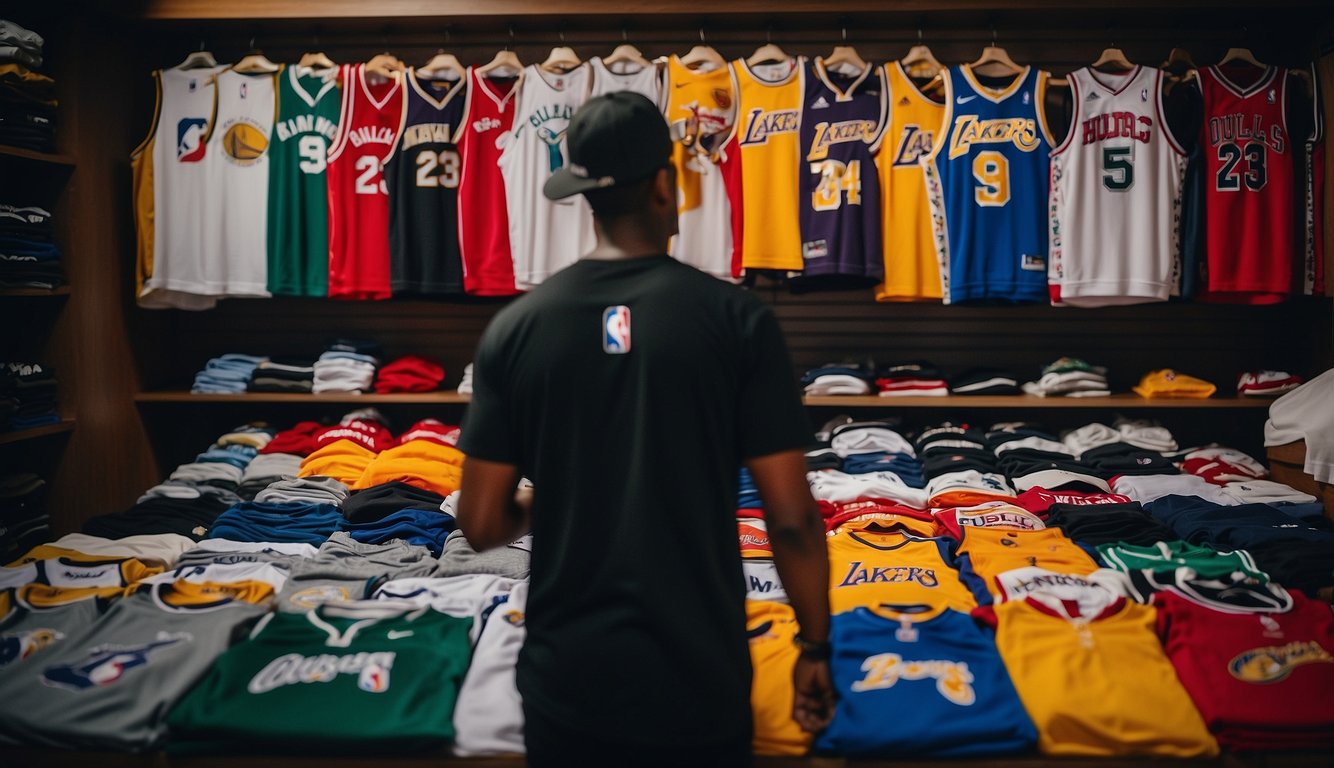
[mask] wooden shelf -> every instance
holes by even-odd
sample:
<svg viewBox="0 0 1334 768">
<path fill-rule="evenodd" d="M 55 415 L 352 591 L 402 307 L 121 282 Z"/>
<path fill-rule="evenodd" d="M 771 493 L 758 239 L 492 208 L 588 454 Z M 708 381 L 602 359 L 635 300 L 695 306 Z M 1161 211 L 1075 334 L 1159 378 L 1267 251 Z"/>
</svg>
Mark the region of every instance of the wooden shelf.
<svg viewBox="0 0 1334 768">
<path fill-rule="evenodd" d="M 65 154 L 39 152 L 22 148 L 0 145 L 0 157 L 8 157 L 69 167 L 71 168 L 77 164 L 73 155 Z"/>
<path fill-rule="evenodd" d="M 75 427 L 75 419 L 64 419 L 60 423 L 31 429 L 0 433 L 0 444 L 10 444 L 73 431 Z"/>
<path fill-rule="evenodd" d="M 1166 398 L 1145 399 L 1133 394 L 1115 394 L 1110 396 L 1082 398 L 1058 397 L 1045 398 L 1026 395 L 961 396 L 955 395 L 938 397 L 922 396 L 889 397 L 871 396 L 805 396 L 804 401 L 807 406 L 903 408 L 948 408 L 953 409 L 976 408 L 1029 409 L 1267 409 L 1272 400 L 1259 398 L 1239 398 L 1178 399 Z"/>
<path fill-rule="evenodd" d="M 38 297 L 69 296 L 72 288 L 68 285 L 62 285 L 53 289 L 31 288 L 22 288 L 0 289 L 0 297 Z"/>
<path fill-rule="evenodd" d="M 308 404 L 331 403 L 366 404 L 454 404 L 470 402 L 470 397 L 452 390 L 425 393 L 381 394 L 345 394 L 337 393 L 315 394 L 251 392 L 236 394 L 195 394 L 188 391 L 169 391 L 141 392 L 133 398 L 138 403 L 172 404 L 267 403 Z"/>
</svg>

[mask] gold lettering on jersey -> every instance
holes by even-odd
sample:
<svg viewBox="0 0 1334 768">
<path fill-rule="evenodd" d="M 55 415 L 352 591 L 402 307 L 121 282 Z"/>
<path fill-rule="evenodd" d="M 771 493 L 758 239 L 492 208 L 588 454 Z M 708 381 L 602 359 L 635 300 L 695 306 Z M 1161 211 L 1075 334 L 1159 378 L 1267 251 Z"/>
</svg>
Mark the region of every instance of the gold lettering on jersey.
<svg viewBox="0 0 1334 768">
<path fill-rule="evenodd" d="M 453 142 L 453 133 L 451 124 L 431 123 L 427 124 L 419 124 L 405 127 L 402 137 L 402 149 L 407 150 L 420 144 L 431 143 L 448 144 Z"/>
<path fill-rule="evenodd" d="M 770 135 L 797 132 L 799 125 L 799 110 L 779 110 L 767 112 L 758 108 L 750 110 L 749 120 L 746 132 L 740 143 L 741 145 L 766 144 Z"/>
<path fill-rule="evenodd" d="M 925 157 L 932 149 L 934 142 L 934 132 L 921 129 L 918 125 L 908 124 L 903 127 L 892 165 L 896 167 L 918 167 L 920 158 Z"/>
<path fill-rule="evenodd" d="M 866 120 L 851 120 L 835 123 L 821 122 L 815 126 L 814 135 L 807 158 L 808 162 L 828 158 L 829 147 L 834 144 L 856 141 L 868 142 L 873 136 L 877 125 L 872 121 Z"/>
<path fill-rule="evenodd" d="M 1228 669 L 1233 677 L 1244 682 L 1261 684 L 1278 682 L 1288 677 L 1296 667 L 1309 663 L 1334 663 L 1334 657 L 1315 641 L 1290 643 L 1286 645 L 1257 648 L 1240 653 L 1229 662 Z"/>
<path fill-rule="evenodd" d="M 852 683 L 851 691 L 858 692 L 891 688 L 900 680 L 920 680 L 932 678 L 936 680 L 936 690 L 949 701 L 962 706 L 969 706 L 976 702 L 976 694 L 972 685 L 974 678 L 966 663 L 941 660 L 905 661 L 900 654 L 885 653 L 868 657 L 861 666 L 861 670 L 866 673 L 862 679 Z"/>
<path fill-rule="evenodd" d="M 351 130 L 348 135 L 348 139 L 356 148 L 368 143 L 378 143 L 388 145 L 393 144 L 395 131 L 387 127 L 366 126 Z"/>
<path fill-rule="evenodd" d="M 1004 144 L 1013 143 L 1020 151 L 1031 152 L 1037 148 L 1039 141 L 1035 120 L 1031 118 L 1004 118 L 981 120 L 975 115 L 964 115 L 957 117 L 952 132 L 948 157 L 952 159 L 967 153 L 973 144 Z"/>
<path fill-rule="evenodd" d="M 301 114 L 276 123 L 276 131 L 279 141 L 284 142 L 298 135 L 309 133 L 319 133 L 332 141 L 337 131 L 337 124 L 324 116 L 319 116 L 308 114 Z"/>
<path fill-rule="evenodd" d="M 1082 123 L 1082 144 L 1086 146 L 1101 141 L 1118 138 L 1130 138 L 1146 144 L 1150 142 L 1153 122 L 1150 117 L 1126 111 L 1095 115 Z"/>
<path fill-rule="evenodd" d="M 1286 143 L 1283 128 L 1277 124 L 1264 126 L 1264 116 L 1257 114 L 1247 116 L 1241 112 L 1209 117 L 1209 135 L 1211 145 L 1215 146 L 1227 142 L 1246 143 L 1257 141 L 1267 146 L 1274 151 L 1280 153 L 1285 151 Z"/>
</svg>

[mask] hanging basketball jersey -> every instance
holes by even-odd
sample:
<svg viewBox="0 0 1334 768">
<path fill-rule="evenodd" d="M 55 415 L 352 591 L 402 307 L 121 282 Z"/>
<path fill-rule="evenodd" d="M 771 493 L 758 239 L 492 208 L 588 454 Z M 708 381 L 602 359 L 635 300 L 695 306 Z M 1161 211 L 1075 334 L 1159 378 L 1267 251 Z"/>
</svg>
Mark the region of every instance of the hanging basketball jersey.
<svg viewBox="0 0 1334 768">
<path fill-rule="evenodd" d="M 600 96 L 619 91 L 630 91 L 639 93 L 650 99 L 656 105 L 661 106 L 661 80 L 658 68 L 652 64 L 645 66 L 627 62 L 616 62 L 609 66 L 601 57 L 595 57 L 589 60 L 590 74 L 589 98 Z"/>
<path fill-rule="evenodd" d="M 940 267 L 935 248 L 930 209 L 920 160 L 929 154 L 942 125 L 944 105 L 926 96 L 909 77 L 899 61 L 885 65 L 887 118 L 876 154 L 883 209 L 882 231 L 883 235 L 884 281 L 874 289 L 877 302 L 942 299 Z"/>
<path fill-rule="evenodd" d="M 1205 281 L 1199 296 L 1203 300 L 1260 304 L 1283 301 L 1291 291 L 1296 244 L 1293 229 L 1296 159 L 1285 116 L 1288 69 L 1271 66 L 1246 87 L 1233 82 L 1216 66 L 1197 70 L 1204 105 L 1200 139 L 1205 165 Z"/>
<path fill-rule="evenodd" d="M 676 171 L 678 207 L 678 233 L 670 242 L 669 253 L 675 258 L 719 278 L 740 277 L 741 263 L 734 259 L 732 235 L 732 209 L 722 171 L 717 162 L 717 152 L 732 126 L 735 115 L 735 98 L 730 71 L 727 67 L 690 69 L 674 54 L 667 61 L 664 111 L 673 139 L 672 161 Z"/>
<path fill-rule="evenodd" d="M 941 133 L 924 163 L 945 304 L 972 301 L 1036 302 L 1047 300 L 1047 227 L 1050 138 L 1042 108 L 1048 73 L 1025 66 L 1007 87 L 996 89 L 982 85 L 968 65 L 959 65 L 944 71 L 946 106 Z"/>
<path fill-rule="evenodd" d="M 564 74 L 549 73 L 534 64 L 525 68 L 512 132 L 502 136 L 503 145 L 499 163 L 504 176 L 516 289 L 529 290 L 557 271 L 572 264 L 596 245 L 590 208 L 582 194 L 557 201 L 547 199 L 541 189 L 552 173 L 566 163 L 565 133 L 576 108 L 583 102 L 588 88 L 589 69 L 582 65 Z"/>
<path fill-rule="evenodd" d="M 203 244 L 206 292 L 222 296 L 247 297 L 267 297 L 267 201 L 269 162 L 267 151 L 276 110 L 276 74 L 244 74 L 228 69 L 217 75 L 214 118 L 209 134 L 204 162 L 210 185 L 219 197 L 221 205 L 204 221 Z"/>
<path fill-rule="evenodd" d="M 732 132 L 722 151 L 724 177 L 732 209 L 734 250 L 739 250 L 742 268 L 800 271 L 803 265 L 799 222 L 798 189 L 803 58 L 796 58 L 785 62 L 752 66 L 742 59 L 732 63 L 733 89 L 737 96 L 738 110 Z"/>
<path fill-rule="evenodd" d="M 138 235 L 136 255 L 136 294 L 139 305 L 146 308 L 209 309 L 216 305 L 216 297 L 206 293 L 203 283 L 203 256 L 200 247 L 205 218 L 214 215 L 219 202 L 217 191 L 208 185 L 203 160 L 214 107 L 215 77 L 224 67 L 189 69 L 166 69 L 154 72 L 157 94 L 154 121 L 147 138 L 132 152 L 133 192 Z"/>
<path fill-rule="evenodd" d="M 465 104 L 463 80 L 423 80 L 410 68 L 405 76 L 404 110 L 398 133 L 398 143 L 383 171 L 389 188 L 391 287 L 394 294 L 459 294 L 463 292 L 463 275 L 458 243 L 458 188 L 461 164 L 455 143 Z"/>
<path fill-rule="evenodd" d="M 329 234 L 329 297 L 349 299 L 381 299 L 390 297 L 389 212 L 387 188 L 383 168 L 395 146 L 404 100 L 403 76 L 397 73 L 391 80 L 373 84 L 368 81 L 364 63 L 342 66 L 343 97 L 337 137 L 329 153 L 327 175 Z"/>
<path fill-rule="evenodd" d="M 340 95 L 334 69 L 320 71 L 298 66 L 286 66 L 278 75 L 277 115 L 269 141 L 268 242 L 268 290 L 275 295 L 325 296 L 328 288 L 328 211 L 326 171 L 328 150 L 337 133 Z"/>
<path fill-rule="evenodd" d="M 1324 296 L 1324 187 L 1326 142 L 1324 128 L 1324 116 L 1319 72 L 1313 62 L 1309 70 L 1312 84 L 1313 129 L 1305 145 L 1304 164 L 1305 199 L 1304 204 L 1304 265 L 1303 294 L 1308 295 Z"/>
<path fill-rule="evenodd" d="M 497 140 L 512 129 L 517 95 L 520 89 L 522 75 L 513 80 L 483 77 L 470 67 L 461 130 L 456 140 L 461 163 L 458 200 L 458 227 L 464 288 L 468 294 L 488 296 L 506 296 L 515 294 L 513 259 L 510 245 L 505 182 L 499 166 L 500 150 Z"/>
<path fill-rule="evenodd" d="M 1178 244 L 1186 155 L 1163 118 L 1161 70 L 1138 67 L 1123 74 L 1107 74 L 1085 67 L 1069 75 L 1074 114 L 1068 136 L 1051 154 L 1050 251 L 1049 285 L 1052 303 L 1079 306 L 1107 306 L 1167 300 L 1179 278 Z"/>
<path fill-rule="evenodd" d="M 794 288 L 869 286 L 883 276 L 880 186 L 874 163 L 874 150 L 879 141 L 882 123 L 884 83 L 878 69 L 869 66 L 856 75 L 828 70 L 820 57 L 805 65 L 802 113 L 800 119 L 799 220 L 802 243 L 803 273 L 792 281 Z"/>
</svg>

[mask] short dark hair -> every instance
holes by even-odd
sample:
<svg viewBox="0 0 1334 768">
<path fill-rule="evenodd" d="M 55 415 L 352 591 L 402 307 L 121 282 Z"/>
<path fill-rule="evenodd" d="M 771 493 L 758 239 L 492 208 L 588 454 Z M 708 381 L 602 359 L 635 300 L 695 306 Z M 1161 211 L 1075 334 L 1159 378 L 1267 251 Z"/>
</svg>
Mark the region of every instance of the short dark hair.
<svg viewBox="0 0 1334 768">
<path fill-rule="evenodd" d="M 636 214 L 646 209 L 657 172 L 642 180 L 619 185 L 613 188 L 589 190 L 583 193 L 588 201 L 594 215 L 597 219 L 605 221 L 618 219 Z"/>
</svg>

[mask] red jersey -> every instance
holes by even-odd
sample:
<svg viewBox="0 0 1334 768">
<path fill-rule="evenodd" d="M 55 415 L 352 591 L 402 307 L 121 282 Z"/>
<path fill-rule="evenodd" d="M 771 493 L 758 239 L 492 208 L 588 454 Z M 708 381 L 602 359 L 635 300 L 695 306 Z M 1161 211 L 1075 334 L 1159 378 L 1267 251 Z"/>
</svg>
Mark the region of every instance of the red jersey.
<svg viewBox="0 0 1334 768">
<path fill-rule="evenodd" d="M 1296 241 L 1294 230 L 1296 157 L 1301 151 L 1289 135 L 1285 113 L 1288 70 L 1272 66 L 1246 87 L 1233 82 L 1217 66 L 1198 70 L 1203 102 L 1203 119 L 1201 133 L 1205 178 L 1206 278 L 1200 298 L 1204 300 L 1258 304 L 1277 303 L 1291 294 Z"/>
<path fill-rule="evenodd" d="M 481 77 L 470 67 L 468 74 L 469 82 L 462 126 L 457 143 L 461 164 L 458 203 L 458 227 L 465 292 L 473 295 L 504 296 L 517 294 L 509 234 L 505 184 L 498 162 L 502 151 L 496 146 L 497 139 L 512 130 L 519 80 L 508 82 Z"/>
<path fill-rule="evenodd" d="M 377 84 L 367 83 L 364 64 L 342 65 L 343 96 L 337 135 L 329 151 L 327 173 L 329 245 L 329 297 L 350 299 L 382 299 L 391 296 L 390 281 L 389 206 L 383 168 L 394 148 L 402 116 L 404 93 L 402 76 L 397 74 L 392 80 Z"/>
<path fill-rule="evenodd" d="M 1221 744 L 1237 750 L 1334 747 L 1334 698 L 1328 694 L 1334 687 L 1334 615 L 1329 606 L 1292 591 L 1293 608 L 1286 613 L 1228 614 L 1191 602 L 1178 595 L 1163 592 L 1155 595 L 1158 634 L 1180 680 Z"/>
</svg>

